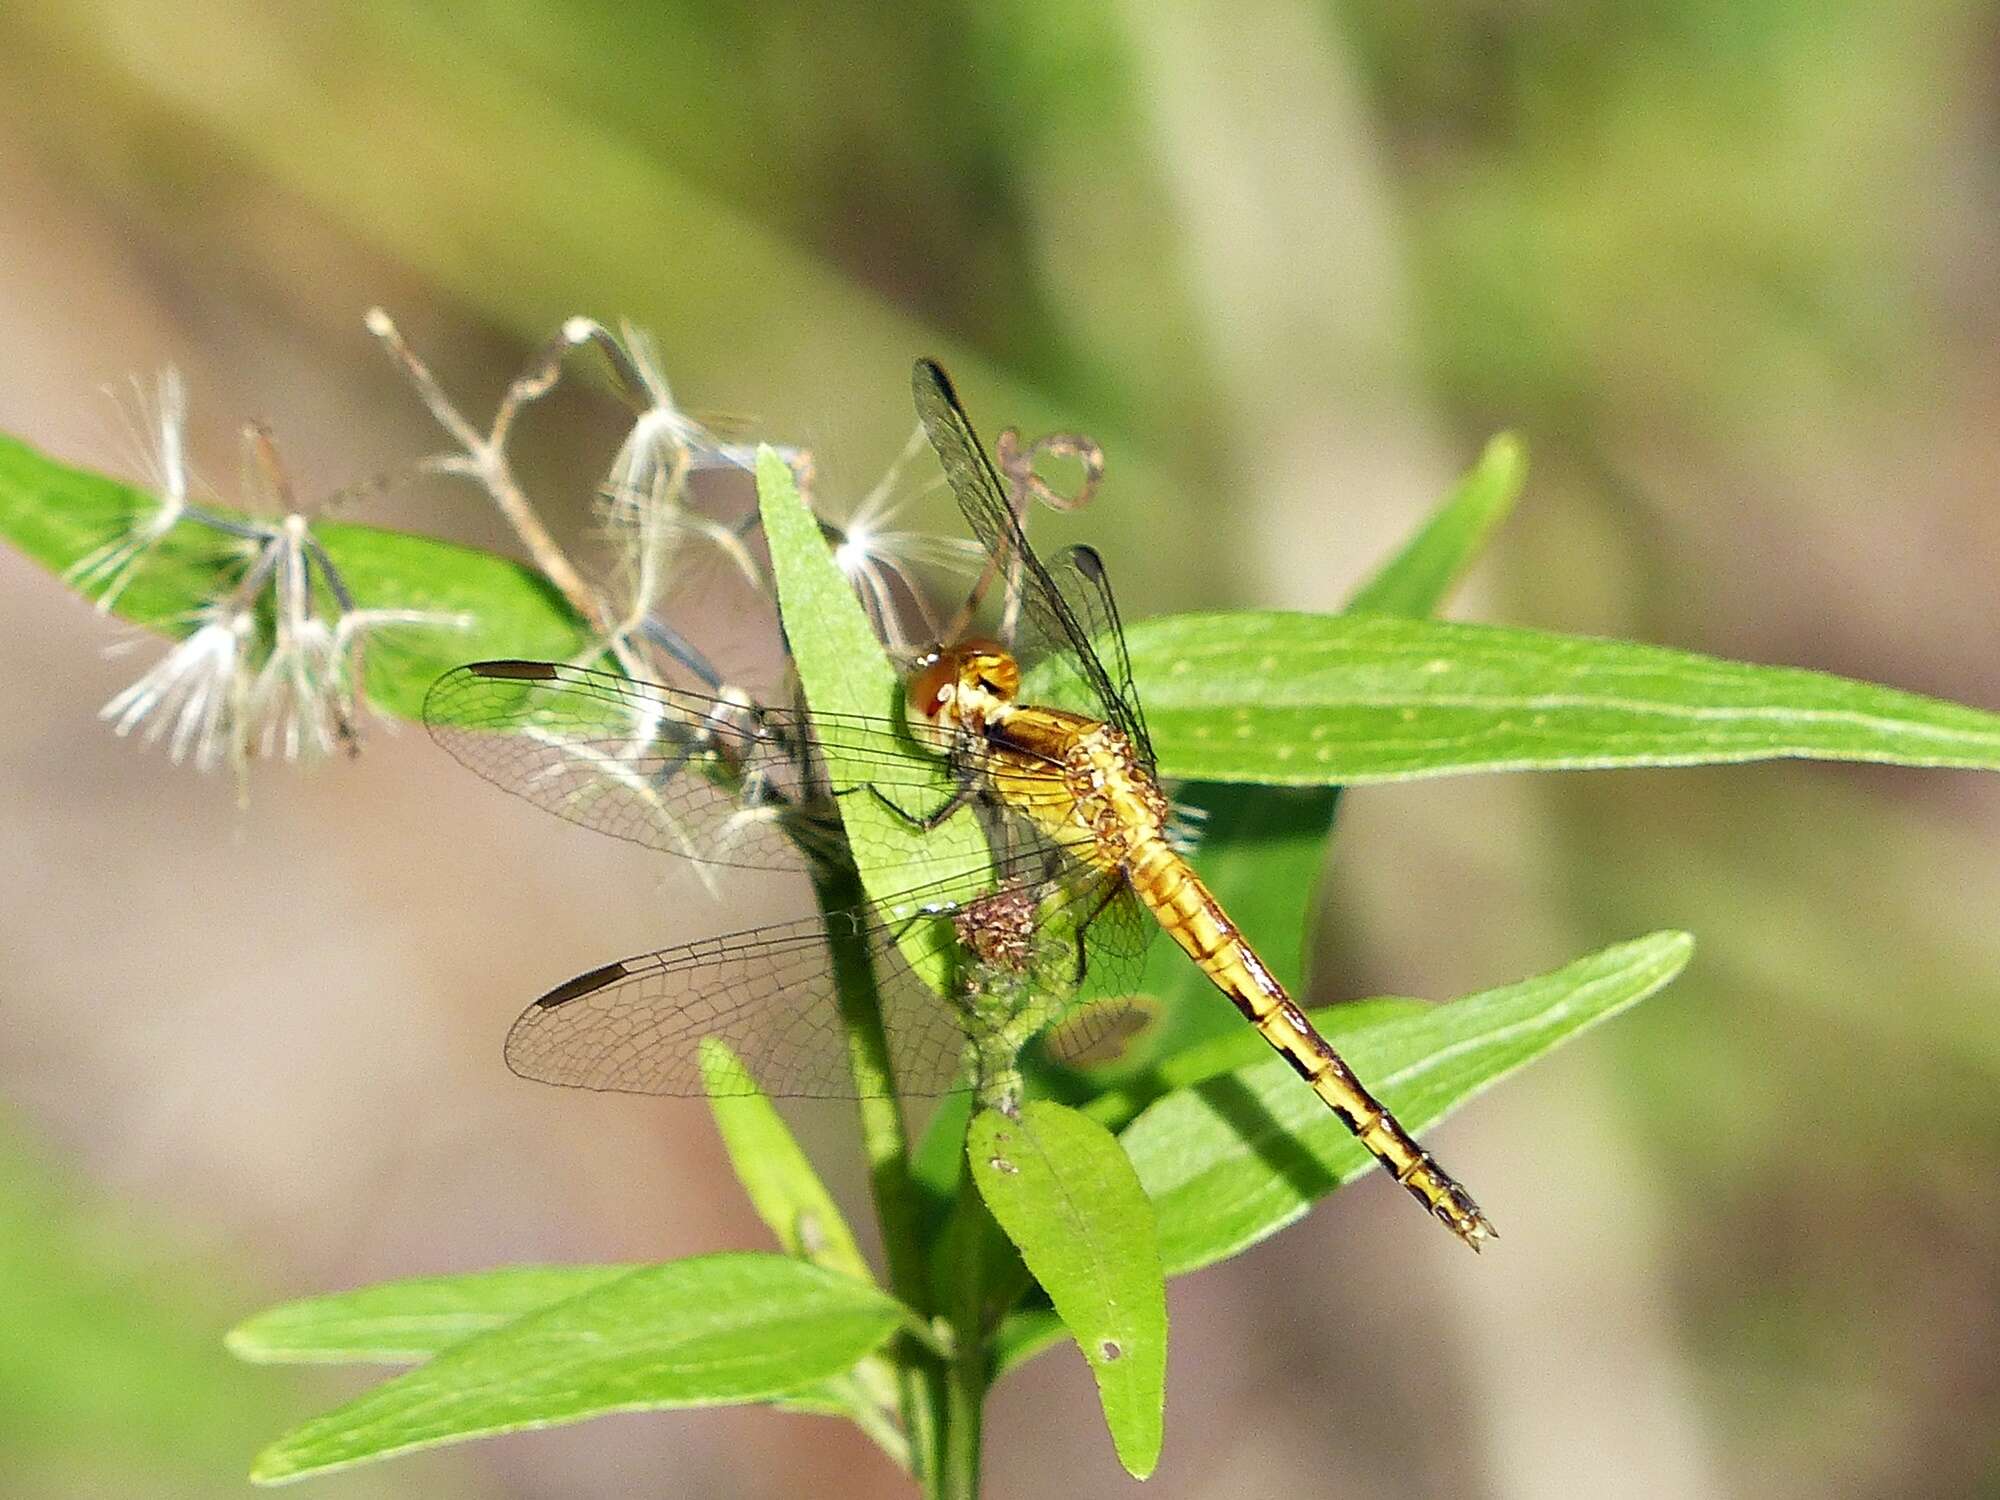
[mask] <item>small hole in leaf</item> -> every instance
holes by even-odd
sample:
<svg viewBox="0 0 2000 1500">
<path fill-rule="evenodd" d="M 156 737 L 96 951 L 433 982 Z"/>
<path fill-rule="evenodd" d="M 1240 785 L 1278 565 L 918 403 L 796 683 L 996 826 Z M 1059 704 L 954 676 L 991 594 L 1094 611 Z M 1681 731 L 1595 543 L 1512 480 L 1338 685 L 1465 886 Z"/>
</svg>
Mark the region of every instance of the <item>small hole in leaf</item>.
<svg viewBox="0 0 2000 1500">
<path fill-rule="evenodd" d="M 1118 1341 L 1106 1339 L 1101 1343 L 1100 1350 L 1103 1359 L 1107 1361 L 1114 1361 L 1122 1357 L 1123 1351 L 1122 1346 Z"/>
</svg>

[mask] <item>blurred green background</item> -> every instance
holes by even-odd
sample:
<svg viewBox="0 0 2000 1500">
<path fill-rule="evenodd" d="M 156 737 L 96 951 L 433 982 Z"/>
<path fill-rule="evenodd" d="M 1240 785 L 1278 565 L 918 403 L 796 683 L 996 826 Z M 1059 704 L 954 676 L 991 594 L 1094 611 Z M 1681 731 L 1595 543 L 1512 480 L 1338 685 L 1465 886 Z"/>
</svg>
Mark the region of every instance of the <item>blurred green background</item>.
<svg viewBox="0 0 2000 1500">
<path fill-rule="evenodd" d="M 1083 427 L 1109 452 L 1110 487 L 1086 520 L 1135 614 L 1227 603 L 1331 609 L 1502 425 L 1524 432 L 1534 462 L 1528 497 L 1454 612 L 1823 668 L 1999 708 L 2000 368 L 1998 14 L 1974 4 L 1680 3 L 758 6 L 492 0 L 432 5 L 77 2 L 0 9 L 0 425 L 77 462 L 136 470 L 100 385 L 178 361 L 195 391 L 195 459 L 224 476 L 244 417 L 272 421 L 308 488 L 328 489 L 436 446 L 359 321 L 379 301 L 476 411 L 565 315 L 627 316 L 654 330 L 681 398 L 812 446 L 835 483 L 865 488 L 907 436 L 910 356 L 943 356 L 986 426 Z M 1506 1237 L 1478 1263 L 1368 1181 L 1239 1261 L 1178 1283 L 1162 1495 L 1781 1496 L 2000 1494 L 1999 788 L 1970 775 L 1767 765 L 1727 770 L 1426 783 L 1347 799 L 1314 996 L 1470 991 L 1659 925 L 1698 933 L 1696 964 L 1666 994 L 1463 1113 L 1439 1137 Z M 380 736 L 361 763 L 260 778 L 249 805 L 99 731 L 92 713 L 150 654 L 38 571 L 0 555 L 4 674 L 0 1005 L 0 1486 L 10 1496 L 234 1494 L 255 1447 L 356 1381 L 231 1367 L 220 1331 L 276 1297 L 507 1260 L 657 1256 L 760 1242 L 698 1107 L 585 1098 L 515 1083 L 496 1044 L 522 997 L 608 957 L 715 930 L 717 909 L 693 881 L 492 799 L 416 735 Z M 862 1440 L 828 1423 L 758 1412 L 625 1417 L 320 1481 L 327 1495 L 879 1494 L 895 1479 Z M 1080 1361 L 1059 1353 L 1002 1387 L 988 1425 L 994 1495 L 1121 1488 Z M 528 469 L 571 535 L 617 425 L 610 403 L 575 389 L 541 412 Z M 475 496 L 442 490 L 369 503 L 367 518 L 501 545 Z"/>
</svg>

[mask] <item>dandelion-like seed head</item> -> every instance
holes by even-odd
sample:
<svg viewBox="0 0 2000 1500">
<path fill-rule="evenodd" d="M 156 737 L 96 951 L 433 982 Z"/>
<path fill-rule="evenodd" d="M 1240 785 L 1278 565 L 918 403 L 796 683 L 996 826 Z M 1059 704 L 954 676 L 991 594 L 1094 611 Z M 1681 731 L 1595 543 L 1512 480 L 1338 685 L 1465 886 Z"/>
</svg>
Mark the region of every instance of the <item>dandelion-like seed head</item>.
<svg viewBox="0 0 2000 1500">
<path fill-rule="evenodd" d="M 219 532 L 244 547 L 247 561 L 236 580 L 195 614 L 195 628 L 134 683 L 114 696 L 100 712 L 121 736 L 141 729 L 148 743 L 166 739 L 171 759 L 209 771 L 227 762 L 241 770 L 252 753 L 296 759 L 357 747 L 362 643 L 370 633 L 388 626 L 461 627 L 466 617 L 421 611 L 360 609 L 304 513 L 292 511 L 275 521 L 217 516 L 189 504 L 181 431 L 186 397 L 176 376 L 162 378 L 159 401 L 162 469 L 181 476 L 162 485 L 162 508 L 126 538 L 105 603 L 149 546 L 183 520 Z M 290 485 L 267 431 L 254 425 L 245 435 L 245 478 L 254 492 L 265 499 L 289 499 Z M 102 560 L 86 571 L 98 577 L 112 563 Z"/>
<path fill-rule="evenodd" d="M 820 511 L 821 524 L 834 542 L 834 559 L 860 599 L 878 636 L 893 649 L 907 649 L 917 643 L 903 625 L 906 608 L 919 616 L 918 638 L 925 642 L 935 639 L 938 622 L 929 615 L 926 595 L 916 569 L 932 569 L 970 577 L 984 562 L 984 552 L 975 541 L 898 528 L 894 520 L 916 495 L 904 492 L 903 479 L 910 464 L 927 446 L 920 426 L 876 485 L 859 500 L 843 520 Z"/>
<path fill-rule="evenodd" d="M 240 763 L 243 744 L 240 728 L 249 678 L 245 663 L 257 629 L 250 610 L 224 602 L 204 609 L 197 627 L 140 678 L 107 702 L 99 713 L 121 737 L 143 726 L 148 744 L 167 736 L 169 757 L 176 763 L 191 761 L 199 770 L 212 770 L 226 759 Z"/>
<path fill-rule="evenodd" d="M 622 338 L 616 340 L 600 329 L 600 342 L 637 414 L 612 463 L 606 486 L 613 503 L 679 500 L 679 491 L 700 450 L 715 446 L 702 426 L 678 407 L 662 369 L 655 340 L 644 331 L 628 324 L 620 326 Z"/>
<path fill-rule="evenodd" d="M 135 378 L 133 410 L 121 404 L 120 411 L 136 439 L 153 503 L 131 517 L 125 530 L 78 560 L 65 571 L 65 578 L 85 594 L 95 591 L 98 611 L 109 613 L 143 561 L 164 536 L 188 514 L 191 483 L 186 456 L 185 433 L 188 407 L 185 383 L 179 371 L 170 366 L 158 373 L 151 397 Z"/>
<path fill-rule="evenodd" d="M 330 754 L 338 743 L 352 746 L 357 742 L 349 709 L 350 694 L 332 645 L 332 632 L 322 619 L 306 618 L 281 625 L 266 658 L 254 678 L 248 697 L 245 734 L 263 756 L 289 759 Z"/>
<path fill-rule="evenodd" d="M 719 442 L 705 427 L 678 407 L 662 368 L 655 342 L 643 331 L 625 324 L 618 339 L 588 320 L 571 320 L 563 334 L 574 342 L 592 341 L 603 351 L 637 415 L 613 459 L 602 488 L 605 527 L 618 550 L 622 605 L 613 634 L 619 640 L 637 633 L 661 605 L 692 552 L 705 547 L 722 556 L 759 592 L 767 591 L 763 570 L 737 530 L 692 508 L 690 482 L 695 474 L 713 469 L 750 467 L 752 450 Z"/>
</svg>

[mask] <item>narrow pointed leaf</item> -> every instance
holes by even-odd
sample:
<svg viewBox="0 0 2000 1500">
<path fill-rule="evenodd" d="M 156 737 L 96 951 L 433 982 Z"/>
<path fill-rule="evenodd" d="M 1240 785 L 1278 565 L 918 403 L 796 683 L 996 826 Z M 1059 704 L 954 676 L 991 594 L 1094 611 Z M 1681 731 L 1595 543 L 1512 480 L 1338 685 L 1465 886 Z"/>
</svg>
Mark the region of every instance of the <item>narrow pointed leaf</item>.
<svg viewBox="0 0 2000 1500">
<path fill-rule="evenodd" d="M 961 1178 L 966 1130 L 976 1104 L 970 1091 L 962 1091 L 939 1099 L 925 1127 L 912 1161 L 913 1179 L 934 1199 L 941 1202 L 952 1197 Z"/>
<path fill-rule="evenodd" d="M 816 712 L 899 717 L 903 698 L 902 679 L 885 654 L 850 584 L 835 562 L 818 521 L 801 498 L 791 469 L 767 446 L 759 451 L 757 481 L 763 529 L 770 547 L 787 642 L 811 708 Z M 858 872 L 869 895 L 893 921 L 913 915 L 890 900 L 909 888 L 908 863 L 921 852 L 928 868 L 941 871 L 947 855 L 960 855 L 969 874 L 990 866 L 990 856 L 976 819 L 961 815 L 930 831 L 919 829 L 864 791 L 841 797 L 841 813 Z M 951 936 L 948 922 L 913 920 L 901 946 L 915 968 L 942 991 Z M 828 772 L 836 789 L 865 787 L 871 766 L 844 762 L 837 747 L 828 746 Z M 952 791 L 942 761 L 925 755 L 911 742 L 910 759 L 933 772 L 937 789 L 933 807 L 946 801 Z M 918 815 L 932 809 L 913 805 L 904 810 Z"/>
<path fill-rule="evenodd" d="M 702 1042 L 700 1061 L 714 1117 L 737 1175 L 756 1210 L 788 1253 L 865 1282 L 874 1278 L 840 1210 L 776 1109 L 752 1081 L 746 1093 L 747 1068 L 719 1038 L 709 1037 Z"/>
<path fill-rule="evenodd" d="M 1745 664 L 1637 643 L 1508 628 L 1368 615 L 1222 613 L 1161 617 L 1134 625 L 1129 640 L 1162 770 L 1168 776 L 1295 785 L 1394 781 L 1455 773 L 1687 765 L 1789 757 L 2000 769 L 2000 715 L 1812 670 Z"/>
<path fill-rule="evenodd" d="M 1375 1169 L 1373 1159 L 1280 1058 L 1274 1057 L 1160 1098 L 1119 1137 L 1159 1215 L 1161 1255 L 1169 1275 L 1183 1274 L 1235 1254 L 1297 1219 L 1321 1196 Z M 1342 1052 L 1361 1078 L 1412 1131 L 1422 1131 L 1485 1088 L 1577 1033 L 1619 1012 L 1666 984 L 1685 965 L 1693 946 L 1686 933 L 1662 932 L 1600 951 L 1549 974 L 1413 1014 L 1399 1014 L 1342 1037 Z"/>
<path fill-rule="evenodd" d="M 1441 574 L 1438 561 L 1387 570 L 1361 595 L 1372 612 L 1347 617 L 1244 613 L 1161 617 L 1131 628 L 1132 657 L 1165 772 L 1176 778 L 1323 786 L 1486 771 L 1676 765 L 1797 757 L 1993 769 L 2000 766 L 2000 716 L 1914 694 L 1799 669 L 1750 665 L 1633 643 L 1505 628 L 1402 620 L 1372 611 L 1419 605 Z M 420 537 L 328 521 L 314 529 L 364 606 L 472 613 L 471 632 L 407 629 L 387 636 L 370 655 L 367 696 L 381 712 L 414 717 L 427 686 L 443 668 L 477 655 L 571 656 L 584 641 L 580 624 L 542 579 L 508 560 Z M 51 461 L 19 441 L 0 435 L 0 536 L 58 572 L 116 536 L 151 503 L 132 487 Z M 235 564 L 212 540 L 183 526 L 158 548 L 118 600 L 116 614 L 173 635 L 185 631 L 190 611 L 224 585 Z M 894 706 L 894 672 L 869 640 L 873 663 L 847 650 L 855 602 L 814 585 L 788 619 L 828 625 L 825 660 L 862 663 L 838 694 L 869 713 Z M 1444 524 L 1451 506 L 1432 524 L 1464 545 L 1471 536 Z M 894 816 L 874 807 L 857 816 L 891 826 Z M 839 576 L 814 530 L 827 574 Z M 1433 545 L 1430 529 L 1412 547 Z"/>
<path fill-rule="evenodd" d="M 1501 433 L 1489 442 L 1479 460 L 1438 510 L 1389 562 L 1349 600 L 1346 611 L 1418 618 L 1433 614 L 1484 546 L 1490 535 L 1512 510 L 1526 477 L 1526 451 L 1513 434 Z"/>
<path fill-rule="evenodd" d="M 897 716 L 903 696 L 900 682 L 784 460 L 766 445 L 758 451 L 756 480 L 761 524 L 769 547 L 787 644 L 809 707 L 815 712 Z M 869 952 L 849 923 L 832 921 L 828 928 L 839 988 L 839 1005 L 858 1097 L 863 1139 L 890 1283 L 911 1305 L 925 1305 L 921 1228 L 923 1200 L 909 1174 L 908 1142 Z M 906 923 L 897 938 L 904 957 L 942 995 L 955 942 L 946 920 L 920 917 L 897 897 L 910 886 L 904 865 L 921 849 L 929 857 L 964 856 L 968 872 L 989 864 L 982 831 L 959 817 L 926 834 L 910 826 L 866 790 L 869 767 L 845 763 L 836 752 L 825 769 L 840 797 L 851 868 L 816 871 L 816 900 L 828 916 L 873 901 L 882 917 Z M 910 1431 L 927 1422 L 923 1393 L 912 1382 L 903 1404 Z M 942 801 L 946 791 L 942 765 L 932 765 Z"/>
<path fill-rule="evenodd" d="M 441 1277 L 408 1279 L 280 1305 L 243 1322 L 226 1336 L 226 1345 L 236 1356 L 252 1363 L 419 1363 L 457 1344 L 642 1269 L 634 1265 L 516 1267 Z M 906 1467 L 907 1448 L 885 1424 L 880 1403 L 869 1395 L 860 1376 L 876 1357 L 870 1355 L 849 1372 L 772 1399 L 783 1410 L 844 1417 L 858 1424 Z M 893 1392 L 893 1377 L 877 1371 L 873 1381 Z"/>
<path fill-rule="evenodd" d="M 1058 1104 L 1031 1100 L 1016 1121 L 989 1109 L 976 1116 L 967 1137 L 967 1151 L 979 1192 L 1047 1293 L 1095 1374 L 1106 1419 L 1121 1463 L 1138 1478 L 1153 1471 L 1162 1440 L 1167 1323 L 1154 1211 L 1116 1140 L 1105 1128 Z"/>
<path fill-rule="evenodd" d="M 277 1482 L 452 1441 L 579 1420 L 611 1412 L 731 1404 L 781 1396 L 848 1370 L 904 1321 L 905 1309 L 880 1291 L 789 1257 L 735 1252 L 645 1268 L 443 1351 L 436 1359 L 297 1429 L 260 1454 L 251 1475 L 258 1482 Z"/>
<path fill-rule="evenodd" d="M 497 1329 L 525 1315 L 632 1274 L 638 1266 L 517 1266 L 459 1275 L 406 1279 L 278 1305 L 239 1324 L 226 1335 L 226 1346 L 240 1358 L 257 1363 L 410 1363 L 423 1361 L 468 1338 Z"/>
</svg>

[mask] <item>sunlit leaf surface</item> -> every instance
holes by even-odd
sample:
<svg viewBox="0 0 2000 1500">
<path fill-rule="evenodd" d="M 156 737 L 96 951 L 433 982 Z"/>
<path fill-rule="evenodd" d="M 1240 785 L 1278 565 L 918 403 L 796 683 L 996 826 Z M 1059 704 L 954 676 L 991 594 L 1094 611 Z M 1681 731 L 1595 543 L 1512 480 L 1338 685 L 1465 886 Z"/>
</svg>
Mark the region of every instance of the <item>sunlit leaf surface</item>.
<svg viewBox="0 0 2000 1500">
<path fill-rule="evenodd" d="M 895 1300 L 853 1279 L 784 1256 L 733 1252 L 643 1268 L 445 1350 L 433 1360 L 302 1426 L 263 1451 L 252 1468 L 252 1479 L 271 1483 L 465 1438 L 546 1426 L 619 1411 L 730 1404 L 779 1396 L 845 1371 L 880 1343 L 904 1318 Z"/>
<path fill-rule="evenodd" d="M 1095 1374 L 1108 1427 L 1122 1464 L 1136 1476 L 1145 1477 L 1157 1463 L 1162 1438 L 1167 1322 L 1154 1211 L 1115 1138 L 1103 1127 L 1060 1104 L 1030 1100 L 1016 1120 L 989 1110 L 975 1117 L 967 1138 L 967 1151 L 980 1193 L 1052 1301 Z"/>
<path fill-rule="evenodd" d="M 1120 1139 L 1159 1214 L 1161 1255 L 1168 1275 L 1183 1274 L 1234 1254 L 1299 1218 L 1321 1196 L 1376 1169 L 1373 1158 L 1280 1057 L 1273 1056 L 1161 1097 L 1122 1132 Z M 1603 950 L 1542 976 L 1412 1014 L 1400 1007 L 1377 1025 L 1359 1027 L 1339 1039 L 1343 1054 L 1361 1078 L 1412 1132 L 1426 1129 L 1485 1088 L 1562 1042 L 1656 991 L 1684 967 L 1693 947 L 1686 933 L 1663 932 Z"/>
</svg>

